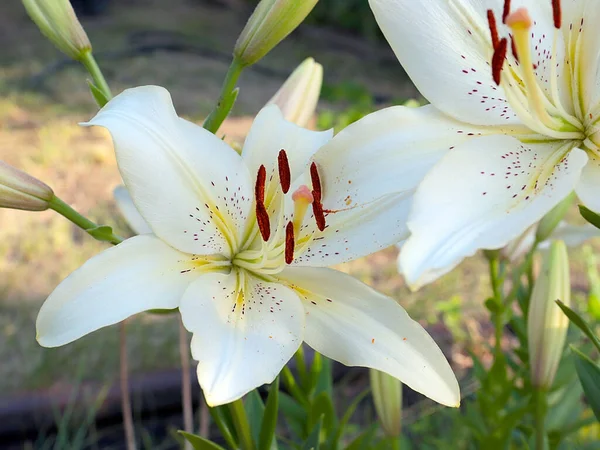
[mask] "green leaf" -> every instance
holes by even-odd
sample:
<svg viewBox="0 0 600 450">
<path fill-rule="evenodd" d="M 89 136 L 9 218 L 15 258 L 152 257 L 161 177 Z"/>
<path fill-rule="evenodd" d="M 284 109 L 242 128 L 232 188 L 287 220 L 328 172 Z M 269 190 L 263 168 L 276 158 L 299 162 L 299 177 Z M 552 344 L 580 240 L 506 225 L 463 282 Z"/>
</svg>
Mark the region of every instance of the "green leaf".
<svg viewBox="0 0 600 450">
<path fill-rule="evenodd" d="M 313 428 L 311 432 L 302 447 L 302 450 L 319 450 L 320 444 L 320 436 L 321 432 L 322 420 L 320 420 Z"/>
<path fill-rule="evenodd" d="M 321 357 L 320 360 L 320 366 L 317 371 L 314 367 L 311 370 L 313 376 L 318 375 L 315 388 L 315 395 L 325 392 L 331 398 L 333 394 L 333 383 L 332 366 L 332 362 L 329 358 Z"/>
<path fill-rule="evenodd" d="M 261 430 L 265 408 L 263 401 L 257 389 L 255 389 L 246 395 L 243 402 L 246 412 L 253 440 L 257 443 L 259 442 L 259 437 Z"/>
<path fill-rule="evenodd" d="M 369 450 L 374 440 L 375 434 L 377 430 L 377 423 L 373 423 L 367 430 L 357 436 L 346 448 L 346 450 Z"/>
<path fill-rule="evenodd" d="M 577 326 L 591 341 L 596 347 L 600 352 L 600 342 L 584 319 L 576 312 L 567 306 L 563 304 L 560 300 L 555 301 L 558 305 L 573 324 Z"/>
<path fill-rule="evenodd" d="M 279 376 L 275 380 L 271 385 L 262 421 L 258 442 L 258 450 L 270 450 L 277 447 L 274 437 L 276 429 L 279 406 Z"/>
<path fill-rule="evenodd" d="M 587 401 L 591 407 L 598 421 L 600 421 L 600 367 L 585 355 L 573 346 L 570 346 L 575 356 L 575 366 L 583 389 L 586 396 Z"/>
<path fill-rule="evenodd" d="M 210 408 L 209 411 L 213 420 L 217 425 L 223 437 L 229 446 L 234 449 L 238 448 L 238 439 L 230 412 L 226 406 L 217 406 L 219 407 Z"/>
<path fill-rule="evenodd" d="M 88 234 L 97 240 L 103 242 L 113 242 L 114 236 L 112 228 L 108 226 L 100 226 L 85 230 Z"/>
<path fill-rule="evenodd" d="M 87 80 L 88 85 L 92 95 L 95 100 L 100 107 L 101 107 L 105 106 L 108 102 L 108 100 L 104 94 L 100 89 L 95 86 L 91 80 Z"/>
<path fill-rule="evenodd" d="M 595 227 L 600 229 L 600 216 L 586 207 L 582 205 L 579 205 L 579 209 L 580 213 L 583 217 L 585 219 L 590 223 L 595 226 Z"/>
<path fill-rule="evenodd" d="M 177 432 L 182 435 L 192 446 L 196 450 L 225 450 L 224 448 L 215 443 L 205 439 L 199 436 L 187 433 L 187 432 L 182 431 Z"/>
<path fill-rule="evenodd" d="M 337 445 L 341 439 L 342 435 L 352 416 L 356 410 L 361 401 L 371 392 L 369 388 L 367 388 L 357 396 L 355 398 L 346 411 L 338 427 L 337 431 L 333 437 L 334 440 L 330 448 L 337 448 Z"/>
<path fill-rule="evenodd" d="M 308 428 L 312 428 L 322 417 L 323 421 L 323 429 L 327 435 L 336 427 L 336 417 L 334 408 L 331 397 L 326 392 L 322 392 L 313 401 L 311 409 L 309 413 Z"/>
<path fill-rule="evenodd" d="M 293 432 L 299 440 L 305 439 L 306 435 L 308 416 L 306 410 L 295 400 L 289 395 L 284 392 L 279 393 L 280 408 L 288 426 Z"/>
</svg>

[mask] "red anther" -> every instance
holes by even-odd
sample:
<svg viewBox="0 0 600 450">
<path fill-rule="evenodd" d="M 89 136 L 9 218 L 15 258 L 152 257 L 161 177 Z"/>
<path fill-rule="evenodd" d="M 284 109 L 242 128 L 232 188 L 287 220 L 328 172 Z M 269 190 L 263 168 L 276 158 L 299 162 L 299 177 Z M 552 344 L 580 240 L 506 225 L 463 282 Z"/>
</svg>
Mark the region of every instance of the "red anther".
<svg viewBox="0 0 600 450">
<path fill-rule="evenodd" d="M 265 195 L 266 173 L 266 169 L 264 165 L 261 165 L 258 172 L 257 177 L 255 188 L 255 196 L 257 204 L 260 203 L 264 205 Z"/>
<path fill-rule="evenodd" d="M 317 192 L 313 191 L 313 196 L 315 200 L 312 204 L 313 212 L 317 226 L 320 231 L 324 231 L 326 224 L 324 213 L 323 206 L 320 201 L 316 201 L 316 193 Z"/>
<path fill-rule="evenodd" d="M 322 190 L 320 178 L 317 167 L 315 162 L 311 163 L 310 171 L 313 190 L 313 196 L 316 203 L 320 203 L 322 199 Z"/>
<path fill-rule="evenodd" d="M 493 49 L 496 49 L 499 43 L 499 37 L 495 17 L 493 12 L 490 8 L 487 12 L 488 23 L 490 31 L 492 41 Z"/>
<path fill-rule="evenodd" d="M 511 51 L 513 56 L 518 63 L 519 61 L 519 59 L 515 42 L 513 37 L 511 34 Z"/>
<path fill-rule="evenodd" d="M 492 60 L 492 71 L 494 82 L 498 85 L 500 85 L 501 79 L 501 74 L 503 66 L 507 51 L 507 38 L 502 38 L 494 52 Z"/>
<path fill-rule="evenodd" d="M 291 182 L 291 173 L 289 163 L 286 152 L 283 148 L 279 153 L 278 158 L 278 164 L 279 176 L 282 189 L 284 194 L 287 194 L 290 188 Z"/>
<path fill-rule="evenodd" d="M 562 16 L 561 5 L 560 0 L 552 0 L 553 15 L 554 25 L 556 29 L 560 29 L 562 24 Z"/>
<path fill-rule="evenodd" d="M 295 239 L 294 234 L 294 227 L 292 222 L 289 221 L 286 227 L 285 250 L 285 261 L 288 265 L 292 263 L 294 258 Z"/>
<path fill-rule="evenodd" d="M 259 229 L 262 237 L 265 242 L 269 241 L 271 231 L 270 228 L 270 221 L 269 216 L 264 203 L 257 201 L 256 206 L 256 216 Z"/>
<path fill-rule="evenodd" d="M 505 0 L 504 5 L 503 11 L 502 22 L 503 23 L 505 24 L 507 18 L 510 13 L 511 4 L 511 0 Z"/>
</svg>

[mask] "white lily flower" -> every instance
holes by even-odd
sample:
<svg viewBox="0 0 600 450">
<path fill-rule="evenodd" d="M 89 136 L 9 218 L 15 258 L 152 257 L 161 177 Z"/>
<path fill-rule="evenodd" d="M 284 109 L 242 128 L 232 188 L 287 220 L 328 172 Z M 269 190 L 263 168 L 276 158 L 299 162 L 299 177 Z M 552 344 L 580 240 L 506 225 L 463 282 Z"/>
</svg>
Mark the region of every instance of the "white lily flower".
<svg viewBox="0 0 600 450">
<path fill-rule="evenodd" d="M 119 169 L 136 208 L 153 233 L 134 237 L 97 255 L 63 281 L 42 306 L 37 321 L 38 342 L 47 347 L 61 346 L 93 331 L 145 310 L 179 308 L 186 329 L 192 332 L 191 353 L 198 362 L 198 378 L 210 406 L 234 401 L 254 388 L 273 380 L 303 341 L 320 353 L 347 365 L 371 367 L 401 379 L 407 385 L 441 403 L 456 406 L 460 400 L 458 384 L 446 359 L 430 336 L 395 302 L 347 275 L 325 267 L 372 253 L 394 243 L 407 232 L 404 226 L 417 176 L 407 173 L 401 190 L 396 180 L 403 175 L 388 144 L 394 131 L 369 117 L 348 128 L 332 140 L 332 132 L 312 132 L 285 121 L 276 105 L 265 107 L 256 118 L 241 155 L 211 133 L 177 116 L 167 90 L 148 86 L 125 91 L 108 103 L 88 125 L 105 126 L 113 136 Z M 371 134 L 373 127 L 381 133 Z"/>
<path fill-rule="evenodd" d="M 424 128 L 428 126 L 434 148 L 449 150 L 424 179 L 416 192 L 408 226 L 412 234 L 402 250 L 401 268 L 409 284 L 416 288 L 447 272 L 479 249 L 498 249 L 519 236 L 574 190 L 584 204 L 593 210 L 600 211 L 600 83 L 597 76 L 600 62 L 600 39 L 595 29 L 600 17 L 600 2 L 587 0 L 552 1 L 548 0 L 481 1 L 469 0 L 370 0 L 370 5 L 381 28 L 403 66 L 420 91 L 432 104 L 421 109 Z M 399 152 L 410 153 L 415 150 L 402 147 Z M 435 122 L 426 117 L 436 114 Z"/>
</svg>

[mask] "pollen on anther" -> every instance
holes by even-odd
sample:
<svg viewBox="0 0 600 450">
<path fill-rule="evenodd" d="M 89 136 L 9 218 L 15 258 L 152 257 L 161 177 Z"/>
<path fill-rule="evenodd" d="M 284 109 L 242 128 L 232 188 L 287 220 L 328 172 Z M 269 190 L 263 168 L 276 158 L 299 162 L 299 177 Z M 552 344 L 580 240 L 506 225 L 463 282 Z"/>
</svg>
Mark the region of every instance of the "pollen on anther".
<svg viewBox="0 0 600 450">
<path fill-rule="evenodd" d="M 255 188 L 255 192 L 256 202 L 259 203 L 264 204 L 265 195 L 266 173 L 266 169 L 264 165 L 261 165 L 258 172 L 256 184 Z"/>
<path fill-rule="evenodd" d="M 313 212 L 317 226 L 320 231 L 324 231 L 326 224 L 324 213 L 323 206 L 320 201 L 317 201 L 317 196 L 315 191 L 313 189 L 313 196 L 315 200 L 312 204 L 313 208 Z"/>
<path fill-rule="evenodd" d="M 311 179 L 313 190 L 313 195 L 316 202 L 320 203 L 322 199 L 322 189 L 321 182 L 317 167 L 315 162 L 313 162 L 310 167 L 310 171 Z"/>
<path fill-rule="evenodd" d="M 511 0 L 505 0 L 504 3 L 503 14 L 502 19 L 502 21 L 505 25 L 508 15 L 510 14 Z"/>
<path fill-rule="evenodd" d="M 269 240 L 270 236 L 270 222 L 269 218 L 268 213 L 264 204 L 264 203 L 257 201 L 256 206 L 256 215 L 258 227 L 262 237 L 265 242 Z"/>
<path fill-rule="evenodd" d="M 286 264 L 290 264 L 293 262 L 294 256 L 295 239 L 294 234 L 294 227 L 292 222 L 290 220 L 286 227 L 285 250 L 285 260 Z"/>
<path fill-rule="evenodd" d="M 281 149 L 278 155 L 278 164 L 279 176 L 282 189 L 284 194 L 287 194 L 290 188 L 291 182 L 291 173 L 288 159 L 285 150 Z"/>
<path fill-rule="evenodd" d="M 497 28 L 496 21 L 493 11 L 494 10 L 489 9 L 487 12 L 488 24 L 489 25 L 492 42 L 493 49 L 496 49 L 499 43 L 499 37 Z"/>
<path fill-rule="evenodd" d="M 507 39 L 503 38 L 499 43 L 497 47 L 494 52 L 492 59 L 492 70 L 494 82 L 498 85 L 500 85 L 501 79 L 501 74 L 504 63 L 506 57 L 507 47 Z"/>
<path fill-rule="evenodd" d="M 561 5 L 560 0 L 552 0 L 553 16 L 554 25 L 556 29 L 560 29 L 562 24 L 562 16 Z"/>
</svg>

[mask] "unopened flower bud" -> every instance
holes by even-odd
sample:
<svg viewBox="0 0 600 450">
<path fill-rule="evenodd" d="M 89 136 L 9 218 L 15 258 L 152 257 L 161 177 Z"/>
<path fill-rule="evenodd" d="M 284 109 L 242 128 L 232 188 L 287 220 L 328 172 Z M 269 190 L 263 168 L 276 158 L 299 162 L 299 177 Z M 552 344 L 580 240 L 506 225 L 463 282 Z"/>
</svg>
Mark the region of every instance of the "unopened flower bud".
<svg viewBox="0 0 600 450">
<path fill-rule="evenodd" d="M 313 58 L 308 58 L 299 66 L 298 66 L 274 96 L 267 104 L 274 104 L 278 105 L 282 112 L 285 119 L 298 125 L 298 126 L 305 127 L 312 116 L 314 115 L 319 98 L 321 90 L 323 78 L 323 67 L 319 64 L 315 62 Z"/>
<path fill-rule="evenodd" d="M 249 66 L 257 62 L 277 45 L 296 28 L 307 16 L 311 12 L 318 0 L 262 0 L 258 5 L 238 38 L 234 51 L 234 55 L 243 66 Z"/>
<path fill-rule="evenodd" d="M 543 261 L 542 268 L 536 281 L 532 294 L 528 317 L 528 342 L 532 383 L 536 388 L 547 389 L 551 387 L 563 352 L 569 321 L 555 302 L 561 300 L 565 305 L 570 306 L 570 285 L 569 264 L 566 245 L 563 241 L 553 241 Z"/>
<path fill-rule="evenodd" d="M 385 373 L 370 368 L 370 380 L 372 395 L 376 411 L 383 429 L 387 436 L 392 437 L 399 437 L 401 433 L 402 415 L 402 383 L 397 379 Z"/>
<path fill-rule="evenodd" d="M 35 211 L 42 211 L 48 209 L 50 200 L 55 196 L 51 188 L 39 180 L 18 169 L 0 161 L 0 208 L 5 208 Z"/>
<path fill-rule="evenodd" d="M 575 198 L 575 194 L 571 193 L 544 216 L 537 227 L 536 236 L 537 242 L 542 242 L 550 237 L 556 228 L 566 215 Z"/>
<path fill-rule="evenodd" d="M 91 44 L 74 11 L 69 0 L 23 0 L 23 3 L 30 17 L 44 35 L 59 49 L 64 53 L 74 59 L 79 60 L 84 53 L 91 50 Z"/>
</svg>

